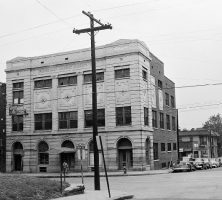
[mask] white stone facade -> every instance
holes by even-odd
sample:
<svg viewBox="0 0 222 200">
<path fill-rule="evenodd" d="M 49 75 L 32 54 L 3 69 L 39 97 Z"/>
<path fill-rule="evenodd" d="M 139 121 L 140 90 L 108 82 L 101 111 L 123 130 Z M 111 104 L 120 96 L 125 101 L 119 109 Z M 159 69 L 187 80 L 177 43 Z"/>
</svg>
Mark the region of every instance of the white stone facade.
<svg viewBox="0 0 222 200">
<path fill-rule="evenodd" d="M 92 89 L 91 84 L 84 83 L 83 75 L 91 73 L 91 66 L 90 49 L 83 49 L 74 51 L 36 57 L 26 58 L 18 57 L 7 62 L 7 112 L 6 116 L 7 126 L 7 158 L 6 163 L 8 173 L 15 170 L 27 172 L 39 172 L 42 168 L 48 172 L 59 172 L 61 163 L 61 153 L 53 150 L 60 148 L 64 141 L 72 141 L 75 150 L 78 144 L 85 144 L 86 155 L 83 161 L 83 170 L 91 170 L 89 151 L 89 143 L 92 139 L 92 128 L 85 128 L 85 123 L 84 110 L 92 110 Z M 97 82 L 97 107 L 105 109 L 105 126 L 97 128 L 103 139 L 103 144 L 105 153 L 106 163 L 108 170 L 117 170 L 121 169 L 119 155 L 121 150 L 118 146 L 118 142 L 123 138 L 127 138 L 132 146 L 131 152 L 132 154 L 131 163 L 129 167 L 134 170 L 140 169 L 153 169 L 153 155 L 152 100 L 156 98 L 152 97 L 153 91 L 150 89 L 153 88 L 150 73 L 150 61 L 149 50 L 141 41 L 135 40 L 120 40 L 116 42 L 96 48 L 96 60 L 97 72 L 104 72 L 104 81 Z M 24 82 L 24 98 L 23 103 L 17 106 L 22 107 L 27 112 L 23 116 L 23 131 L 13 131 L 12 122 L 12 117 L 9 113 L 9 108 L 13 103 L 13 83 Z M 65 129 L 59 129 L 59 112 L 67 112 L 69 111 L 77 111 L 78 115 L 77 128 Z M 126 106 L 131 106 L 131 124 L 123 126 L 116 126 L 116 107 L 123 107 Z M 35 114 L 52 113 L 52 126 L 51 130 L 35 130 Z M 39 163 L 39 154 L 38 145 L 42 140 L 48 144 L 48 163 L 44 164 Z M 67 76 L 77 76 L 77 84 L 66 86 L 58 86 L 58 78 Z M 35 80 L 52 79 L 52 86 L 49 88 L 35 89 Z M 115 70 L 130 68 L 130 77 L 122 79 L 115 79 Z M 80 170 L 80 160 L 78 160 L 77 152 L 75 152 L 72 171 L 76 171 Z M 148 121 L 148 125 L 144 125 L 144 107 L 148 108 L 149 114 Z M 18 143 L 22 145 L 22 153 L 16 150 L 14 145 Z M 142 72 L 144 69 L 147 73 L 147 81 L 143 80 Z M 17 157 L 20 153 L 22 158 Z M 146 141 L 149 143 L 147 148 Z"/>
</svg>

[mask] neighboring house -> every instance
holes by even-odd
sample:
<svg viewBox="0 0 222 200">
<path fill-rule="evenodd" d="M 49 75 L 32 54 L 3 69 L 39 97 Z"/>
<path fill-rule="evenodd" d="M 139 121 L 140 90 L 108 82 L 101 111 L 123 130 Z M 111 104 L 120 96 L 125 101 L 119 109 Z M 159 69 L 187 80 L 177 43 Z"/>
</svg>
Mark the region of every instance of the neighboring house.
<svg viewBox="0 0 222 200">
<path fill-rule="evenodd" d="M 5 172 L 6 168 L 6 84 L 0 82 L 0 172 Z"/>
<path fill-rule="evenodd" d="M 62 163 L 66 161 L 71 171 L 79 171 L 81 166 L 78 154 L 80 144 L 85 149 L 82 163 L 85 171 L 93 169 L 92 116 L 91 55 L 90 48 L 35 57 L 17 57 L 7 62 L 6 76 L 7 82 L 7 171 L 44 172 L 59 172 Z M 149 50 L 145 44 L 138 40 L 120 40 L 96 48 L 97 82 L 98 132 L 102 137 L 106 162 L 108 170 L 122 170 L 124 166 L 129 169 L 138 170 L 158 169 L 164 167 L 171 161 L 177 159 L 176 148 L 176 134 L 175 95 L 174 84 L 164 76 L 163 65 Z M 103 171 L 102 158 L 100 153 L 100 166 Z M 159 112 L 163 114 L 160 121 Z M 162 80 L 162 88 L 158 85 Z M 158 125 L 161 120 L 161 126 Z M 159 61 L 161 66 L 158 66 Z"/>
<path fill-rule="evenodd" d="M 180 131 L 179 134 L 179 144 L 180 158 L 190 156 L 190 157 L 199 158 L 217 158 L 218 156 L 218 149 L 217 145 L 219 138 L 219 134 L 215 132 L 205 129 L 193 129 L 195 130 L 185 131 Z"/>
</svg>

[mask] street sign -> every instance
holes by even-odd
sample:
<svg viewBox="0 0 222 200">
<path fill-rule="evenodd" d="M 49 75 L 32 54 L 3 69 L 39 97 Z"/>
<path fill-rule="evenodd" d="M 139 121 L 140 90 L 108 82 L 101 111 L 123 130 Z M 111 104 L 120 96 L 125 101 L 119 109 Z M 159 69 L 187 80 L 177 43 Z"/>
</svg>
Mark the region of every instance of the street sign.
<svg viewBox="0 0 222 200">
<path fill-rule="evenodd" d="M 85 144 L 79 143 L 81 144 L 78 144 L 76 148 L 77 148 L 77 155 L 79 160 L 85 159 Z"/>
</svg>

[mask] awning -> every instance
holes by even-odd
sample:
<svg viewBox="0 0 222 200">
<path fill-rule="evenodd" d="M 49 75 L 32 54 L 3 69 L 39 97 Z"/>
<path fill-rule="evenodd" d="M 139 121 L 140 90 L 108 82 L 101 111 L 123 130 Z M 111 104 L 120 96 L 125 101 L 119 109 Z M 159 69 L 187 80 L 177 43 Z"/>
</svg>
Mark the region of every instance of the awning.
<svg viewBox="0 0 222 200">
<path fill-rule="evenodd" d="M 50 152 L 53 153 L 75 153 L 76 151 L 77 150 L 73 148 L 63 147 L 59 147 L 61 148 L 50 149 Z"/>
</svg>

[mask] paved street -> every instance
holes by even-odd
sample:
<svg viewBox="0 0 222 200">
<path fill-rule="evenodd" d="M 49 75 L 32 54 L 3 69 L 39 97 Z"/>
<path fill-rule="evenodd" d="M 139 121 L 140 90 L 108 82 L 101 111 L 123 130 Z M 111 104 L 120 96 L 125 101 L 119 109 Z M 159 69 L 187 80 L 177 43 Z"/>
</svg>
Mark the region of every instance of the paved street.
<svg viewBox="0 0 222 200">
<path fill-rule="evenodd" d="M 161 174 L 157 175 L 135 176 L 109 177 L 110 182 L 111 193 L 112 195 L 112 190 L 124 191 L 135 196 L 135 199 L 187 199 L 222 199 L 222 168 L 218 168 L 216 169 L 199 171 L 191 172 L 179 173 Z M 94 186 L 94 178 L 86 178 L 84 179 L 86 190 L 93 190 Z M 66 180 L 70 183 L 81 183 L 81 178 L 69 178 Z M 101 189 L 106 191 L 106 184 L 105 179 L 103 176 L 101 179 Z"/>
</svg>

